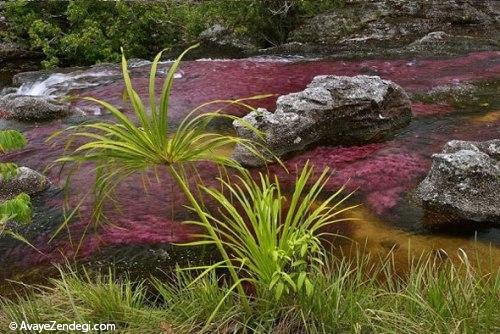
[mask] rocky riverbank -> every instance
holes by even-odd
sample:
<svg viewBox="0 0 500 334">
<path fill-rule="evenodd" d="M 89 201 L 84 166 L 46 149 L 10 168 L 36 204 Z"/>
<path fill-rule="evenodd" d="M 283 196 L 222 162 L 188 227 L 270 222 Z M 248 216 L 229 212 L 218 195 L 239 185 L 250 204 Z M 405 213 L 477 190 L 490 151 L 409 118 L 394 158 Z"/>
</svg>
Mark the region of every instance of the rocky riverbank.
<svg viewBox="0 0 500 334">
<path fill-rule="evenodd" d="M 268 52 L 299 54 L 318 54 L 339 57 L 344 57 L 418 56 L 447 56 L 482 50 L 498 50 L 500 46 L 499 38 L 500 30 L 500 14 L 498 2 L 494 1 L 452 0 L 413 1 L 379 0 L 373 1 L 353 0 L 336 10 L 318 15 L 306 21 L 290 34 L 288 43 L 269 50 Z"/>
</svg>

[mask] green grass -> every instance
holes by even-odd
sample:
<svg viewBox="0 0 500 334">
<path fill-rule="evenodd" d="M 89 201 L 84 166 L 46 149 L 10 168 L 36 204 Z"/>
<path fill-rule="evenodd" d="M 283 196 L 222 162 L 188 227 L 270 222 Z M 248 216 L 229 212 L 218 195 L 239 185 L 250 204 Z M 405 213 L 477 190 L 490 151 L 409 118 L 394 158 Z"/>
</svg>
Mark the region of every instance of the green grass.
<svg viewBox="0 0 500 334">
<path fill-rule="evenodd" d="M 213 233 L 198 234 L 196 241 L 186 244 L 195 246 L 211 244 L 220 245 L 230 254 L 231 261 L 223 261 L 219 264 L 225 268 L 234 268 L 240 278 L 235 284 L 250 284 L 256 291 L 256 297 L 271 300 L 278 303 L 291 294 L 304 294 L 311 297 L 314 289 L 310 277 L 320 271 L 324 263 L 325 251 L 321 241 L 326 234 L 325 229 L 332 224 L 353 219 L 341 217 L 353 206 L 341 206 L 350 195 L 343 195 L 343 187 L 322 201 L 318 200 L 329 180 L 330 173 L 327 168 L 319 175 L 315 177 L 313 167 L 307 163 L 295 180 L 293 189 L 289 195 L 284 193 L 278 179 L 261 173 L 255 180 L 249 172 L 243 171 L 232 181 L 221 180 L 221 189 L 202 187 L 217 208 L 214 213 L 205 210 L 206 219 L 199 222 L 187 222 L 202 227 L 205 232 L 212 229 Z M 204 268 L 208 272 L 216 268 L 218 264 Z M 214 314 L 218 311 L 215 307 Z"/>
<path fill-rule="evenodd" d="M 193 276 L 181 271 L 169 282 L 154 279 L 136 282 L 126 279 L 118 279 L 110 272 L 105 275 L 84 273 L 65 269 L 60 278 L 52 280 L 48 287 L 34 287 L 27 294 L 9 300 L 4 298 L 0 303 L 0 328 L 5 328 L 12 321 L 44 322 L 56 319 L 60 322 L 115 322 L 120 333 L 235 333 L 455 333 L 492 333 L 500 331 L 500 275 L 496 274 L 483 274 L 475 270 L 468 260 L 455 264 L 429 256 L 413 262 L 408 273 L 398 275 L 391 259 L 371 261 L 367 258 L 341 259 L 329 259 L 324 267 L 310 279 L 315 291 L 312 295 L 300 294 L 290 295 L 281 303 L 275 303 L 273 299 L 251 298 L 249 312 L 242 306 L 240 296 L 232 291 L 224 278 L 212 272 L 193 284 Z M 218 308 L 216 315 L 212 314 L 214 308 Z M 206 320 L 211 317 L 211 321 L 206 326 Z"/>
</svg>

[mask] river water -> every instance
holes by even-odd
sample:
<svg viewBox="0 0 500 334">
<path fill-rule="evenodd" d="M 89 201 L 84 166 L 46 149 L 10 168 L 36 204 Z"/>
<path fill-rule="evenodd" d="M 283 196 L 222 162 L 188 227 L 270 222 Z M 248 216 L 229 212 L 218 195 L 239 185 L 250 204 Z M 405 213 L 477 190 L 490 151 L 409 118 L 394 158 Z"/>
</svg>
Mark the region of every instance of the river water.
<svg viewBox="0 0 500 334">
<path fill-rule="evenodd" d="M 184 62 L 176 76 L 171 103 L 171 123 L 173 127 L 193 108 L 205 102 L 217 99 L 233 99 L 265 94 L 279 95 L 302 90 L 314 76 L 324 74 L 350 75 L 363 74 L 376 75 L 395 81 L 412 96 L 414 118 L 411 124 L 386 142 L 346 147 L 318 147 L 295 155 L 285 162 L 290 174 L 278 166 L 270 166 L 265 172 L 277 174 L 286 188 L 291 186 L 296 175 L 295 171 L 309 160 L 319 169 L 329 166 L 335 172 L 327 187 L 329 193 L 346 183 L 348 191 L 357 190 L 352 202 L 363 204 L 353 213 L 360 221 L 339 225 L 337 230 L 371 253 L 385 255 L 391 252 L 402 262 L 409 252 L 417 254 L 429 251 L 444 252 L 452 257 L 463 251 L 481 258 L 493 259 L 496 269 L 500 264 L 500 228 L 473 230 L 452 229 L 438 232 L 427 227 L 433 221 L 424 221 L 424 213 L 412 193 L 429 170 L 433 153 L 438 153 L 446 142 L 453 139 L 470 140 L 486 140 L 500 137 L 500 52 L 481 52 L 453 58 L 435 59 L 380 59 L 351 61 L 295 58 L 257 58 L 233 60 L 205 60 Z M 0 261 L 2 278 L 20 278 L 67 259 L 97 263 L 119 262 L 124 266 L 146 269 L 167 267 L 180 258 L 188 260 L 198 256 L 169 245 L 174 242 L 187 241 L 192 230 L 180 223 L 190 215 L 182 206 L 185 200 L 166 175 L 161 175 L 160 182 L 153 181 L 145 192 L 141 177 L 132 177 L 119 187 L 120 211 L 109 209 L 112 225 L 88 227 L 91 203 L 83 200 L 79 212 L 69 229 L 48 243 L 54 231 L 62 222 L 61 206 L 65 198 L 75 205 L 91 187 L 93 180 L 92 166 L 83 166 L 74 173 L 67 197 L 61 189 L 68 171 L 54 168 L 45 171 L 53 184 L 51 189 L 33 198 L 35 213 L 33 224 L 24 232 L 37 250 L 5 238 L 0 239 Z M 129 111 L 123 100 L 123 86 L 118 67 L 109 65 L 73 74 L 54 74 L 20 88 L 23 94 L 91 96 L 108 101 Z M 54 132 L 80 122 L 82 118 L 77 116 L 38 124 L 25 124 L 0 119 L 0 128 L 17 128 L 25 133 L 30 143 L 26 149 L 6 155 L 1 158 L 42 171 L 64 152 L 64 141 L 47 142 L 47 138 Z M 149 68 L 147 64 L 137 64 L 132 71 L 133 82 L 138 93 L 146 99 Z M 108 120 L 109 116 L 95 105 L 75 99 L 73 103 L 87 112 L 85 119 Z M 199 171 L 204 180 L 211 182 L 218 174 L 218 169 L 209 164 L 199 164 Z M 276 97 L 254 101 L 252 105 L 273 110 Z M 169 64 L 162 63 L 158 80 L 158 87 Z M 230 125 L 221 123 L 214 127 L 219 131 L 231 131 Z M 243 116 L 246 110 L 228 108 L 226 112 Z M 428 92 L 437 87 L 442 90 L 430 98 Z M 475 90 L 462 89 L 473 83 Z M 456 92 L 452 97 L 442 91 Z"/>
</svg>

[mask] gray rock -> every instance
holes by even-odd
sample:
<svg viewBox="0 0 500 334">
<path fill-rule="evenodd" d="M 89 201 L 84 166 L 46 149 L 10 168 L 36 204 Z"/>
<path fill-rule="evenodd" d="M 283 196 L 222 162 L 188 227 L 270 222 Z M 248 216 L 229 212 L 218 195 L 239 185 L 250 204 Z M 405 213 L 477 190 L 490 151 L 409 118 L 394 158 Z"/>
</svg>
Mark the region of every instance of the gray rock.
<svg viewBox="0 0 500 334">
<path fill-rule="evenodd" d="M 41 70 L 39 71 L 29 71 L 18 73 L 14 75 L 13 74 L 12 81 L 13 85 L 18 86 L 28 83 L 34 83 L 32 82 L 43 80 L 49 77 L 54 71 L 48 70 Z"/>
<path fill-rule="evenodd" d="M 331 54 L 362 54 L 377 55 L 406 53 L 427 55 L 432 54 L 450 54 L 463 53 L 476 50 L 496 50 L 500 46 L 499 42 L 500 24 L 498 11 L 493 5 L 496 1 L 452 0 L 407 1 L 403 0 L 376 0 L 370 1 L 354 0 L 331 12 L 320 14 L 308 20 L 289 35 L 289 42 L 303 42 L 302 52 L 325 52 Z"/>
<path fill-rule="evenodd" d="M 235 121 L 234 126 L 239 136 L 261 144 L 260 157 L 252 153 L 242 145 L 237 145 L 233 154 L 238 161 L 249 166 L 259 166 L 265 163 L 264 159 L 271 160 L 273 156 L 281 157 L 291 152 L 302 150 L 313 145 L 323 144 L 336 145 L 344 145 L 359 144 L 382 140 L 394 134 L 399 129 L 409 124 L 411 117 L 411 106 L 409 98 L 400 86 L 376 76 L 359 75 L 354 77 L 340 76 L 316 76 L 303 92 L 289 94 L 278 98 L 276 111 L 272 113 L 264 109 L 258 109 L 243 118 L 244 122 Z M 261 138 L 245 124 L 250 124 L 261 132 L 265 138 Z"/>
<path fill-rule="evenodd" d="M 6 118 L 27 122 L 49 120 L 67 116 L 73 111 L 69 103 L 60 101 L 50 97 L 42 96 L 21 95 L 15 94 L 8 94 L 0 98 L 0 112 L 4 112 L 7 116 Z"/>
<path fill-rule="evenodd" d="M 453 223 L 485 223 L 500 225 L 500 139 L 490 140 L 491 141 L 475 142 L 454 140 L 447 143 L 444 147 L 442 153 L 433 155 L 433 162 L 430 172 L 417 189 L 417 196 L 422 200 L 424 207 L 428 212 L 428 216 L 433 217 L 432 221 L 426 221 L 427 224 L 436 226 Z"/>
<path fill-rule="evenodd" d="M 0 201 L 12 198 L 16 196 L 21 193 L 27 193 L 28 195 L 32 195 L 41 192 L 45 190 L 50 186 L 50 182 L 46 177 L 39 173 L 27 167 L 18 167 L 17 175 L 11 178 L 3 179 L 0 175 Z"/>
<path fill-rule="evenodd" d="M 37 53 L 34 52 L 19 44 L 10 42 L 0 42 L 0 61 L 9 60 L 14 60 L 22 58 L 32 58 L 37 56 Z"/>
<path fill-rule="evenodd" d="M 230 48 L 238 50 L 256 50 L 257 48 L 249 39 L 238 35 L 233 31 L 219 24 L 215 24 L 204 31 L 200 34 L 199 38 L 202 43 L 214 46 L 225 48 Z"/>
<path fill-rule="evenodd" d="M 452 36 L 443 31 L 434 31 L 436 32 L 431 32 L 426 35 L 418 40 L 411 44 L 418 45 L 432 43 L 434 43 L 442 41 Z"/>
</svg>

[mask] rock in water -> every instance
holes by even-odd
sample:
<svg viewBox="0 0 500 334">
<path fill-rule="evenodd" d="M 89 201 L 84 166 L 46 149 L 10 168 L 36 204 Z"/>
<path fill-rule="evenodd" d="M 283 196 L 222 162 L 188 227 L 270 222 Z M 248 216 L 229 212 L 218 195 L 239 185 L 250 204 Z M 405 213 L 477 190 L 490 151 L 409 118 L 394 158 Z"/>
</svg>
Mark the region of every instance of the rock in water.
<svg viewBox="0 0 500 334">
<path fill-rule="evenodd" d="M 281 51 L 291 50 L 297 52 L 317 52 L 338 55 L 376 55 L 381 56 L 389 54 L 440 55 L 458 54 L 482 50 L 498 50 L 499 44 L 498 35 L 500 31 L 499 13 L 494 0 L 434 0 L 418 1 L 396 0 L 352 0 L 346 2 L 344 6 L 335 9 L 330 12 L 320 14 L 307 20 L 290 34 L 289 39 L 291 43 L 282 47 Z"/>
<path fill-rule="evenodd" d="M 433 155 L 433 162 L 430 172 L 418 188 L 417 195 L 422 201 L 425 209 L 432 220 L 427 219 L 426 223 L 433 226 L 437 226 L 445 224 L 468 223 L 500 224 L 500 139 L 490 140 L 491 141 L 477 142 L 461 141 L 455 140 L 448 142 L 443 149 L 442 153 Z"/>
<path fill-rule="evenodd" d="M 71 113 L 71 108 L 69 103 L 62 102 L 50 97 L 30 95 L 21 95 L 14 93 L 12 94 L 8 94 L 0 98 L 0 111 L 4 112 L 7 116 L 7 118 L 26 122 L 35 121 L 41 121 L 54 119 L 67 116 Z"/>
<path fill-rule="evenodd" d="M 28 195 L 32 195 L 43 191 L 49 187 L 50 183 L 46 177 L 39 173 L 27 167 L 19 167 L 16 175 L 7 179 L 3 179 L 0 175 L 0 201 L 15 197 L 21 193 L 27 193 Z"/>
<path fill-rule="evenodd" d="M 260 142 L 264 145 L 260 151 L 261 157 L 254 154 L 240 144 L 236 146 L 233 157 L 243 164 L 249 166 L 262 166 L 265 162 L 262 158 L 270 159 L 272 156 L 281 157 L 291 152 L 302 150 L 313 145 L 323 144 L 336 145 L 345 145 L 360 144 L 382 140 L 395 134 L 397 130 L 406 126 L 411 120 L 411 106 L 409 98 L 401 87 L 390 81 L 384 80 L 377 76 L 358 75 L 353 77 L 341 76 L 316 76 L 303 92 L 289 94 L 278 98 L 276 111 L 272 113 L 264 109 L 257 109 L 243 118 L 244 122 L 234 121 L 234 127 L 240 137 Z M 261 131 L 266 139 L 259 139 L 258 135 L 247 126 L 245 122 Z"/>
</svg>

